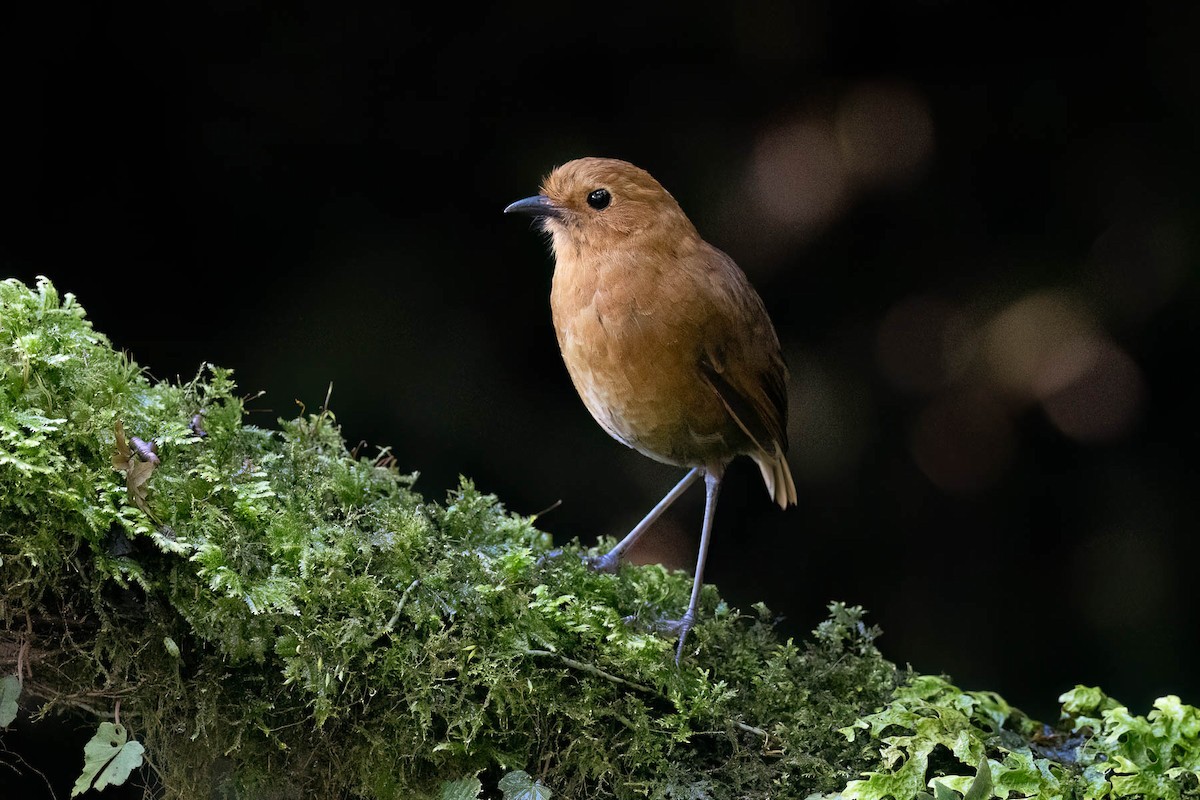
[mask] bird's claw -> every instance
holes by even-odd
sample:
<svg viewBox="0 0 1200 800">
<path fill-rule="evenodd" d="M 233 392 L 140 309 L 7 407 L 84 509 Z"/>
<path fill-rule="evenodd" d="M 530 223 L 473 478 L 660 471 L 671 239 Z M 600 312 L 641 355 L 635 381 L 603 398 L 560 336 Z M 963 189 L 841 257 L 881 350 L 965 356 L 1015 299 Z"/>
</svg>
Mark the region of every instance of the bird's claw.
<svg viewBox="0 0 1200 800">
<path fill-rule="evenodd" d="M 678 636 L 675 659 L 676 666 L 680 665 L 687 635 L 694 625 L 695 621 L 695 615 L 689 612 L 678 620 L 664 620 L 659 622 L 663 632 L 671 636 Z"/>
<path fill-rule="evenodd" d="M 617 572 L 620 560 L 619 556 L 610 552 L 600 556 L 582 556 L 581 560 L 583 564 L 593 571 L 613 574 Z M 550 562 L 557 560 L 566 554 L 562 548 L 557 548 L 541 555 L 535 563 L 540 568 L 545 566 Z"/>
<path fill-rule="evenodd" d="M 696 618 L 694 614 L 687 613 L 680 619 L 658 619 L 648 623 L 647 627 L 655 633 L 666 638 L 678 638 L 675 660 L 677 666 L 680 662 L 687 636 L 694 626 Z M 621 620 L 627 625 L 632 625 L 639 622 L 640 618 L 636 615 L 628 615 Z"/>
<path fill-rule="evenodd" d="M 693 628 L 695 621 L 694 616 L 685 615 L 683 618 L 671 620 L 661 619 L 652 623 L 652 629 L 657 633 L 666 637 L 678 637 L 683 638 Z"/>
<path fill-rule="evenodd" d="M 611 551 L 601 556 L 590 556 L 583 559 L 585 565 L 594 571 L 608 573 L 616 573 L 619 567 L 620 557 Z"/>
<path fill-rule="evenodd" d="M 582 556 L 581 560 L 583 564 L 594 571 L 608 573 L 616 573 L 618 569 L 620 560 L 619 556 L 610 552 L 600 556 Z M 539 567 L 543 567 L 549 562 L 554 561 L 566 554 L 562 548 L 557 548 L 541 555 L 535 563 Z"/>
<path fill-rule="evenodd" d="M 563 548 L 556 548 L 541 555 L 534 564 L 540 568 L 545 566 L 547 562 L 555 560 L 561 557 L 564 553 Z"/>
</svg>

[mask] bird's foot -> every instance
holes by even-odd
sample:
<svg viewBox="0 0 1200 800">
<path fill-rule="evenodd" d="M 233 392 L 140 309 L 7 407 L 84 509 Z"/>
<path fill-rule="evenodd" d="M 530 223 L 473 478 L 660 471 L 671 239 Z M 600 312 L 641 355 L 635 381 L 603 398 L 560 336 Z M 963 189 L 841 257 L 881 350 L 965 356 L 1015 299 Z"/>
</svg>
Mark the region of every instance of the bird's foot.
<svg viewBox="0 0 1200 800">
<path fill-rule="evenodd" d="M 694 626 L 696 618 L 694 614 L 688 613 L 678 619 L 659 619 L 649 623 L 649 628 L 654 632 L 666 638 L 678 638 L 675 660 L 677 666 L 680 662 L 687 636 Z M 635 614 L 624 618 L 625 624 L 635 624 L 638 619 Z"/>
<path fill-rule="evenodd" d="M 616 573 L 619 567 L 620 555 L 610 552 L 600 556 L 581 556 L 582 563 L 594 571 L 608 573 Z M 543 567 L 548 563 L 556 560 L 566 554 L 562 548 L 557 548 L 541 555 L 536 562 L 537 567 Z"/>
<path fill-rule="evenodd" d="M 619 569 L 620 557 L 616 552 L 611 551 L 601 556 L 590 556 L 583 559 L 585 565 L 594 571 L 608 573 L 615 573 Z"/>
<path fill-rule="evenodd" d="M 659 628 L 665 635 L 678 637 L 675 659 L 676 667 L 680 663 L 687 636 L 695 622 L 695 615 L 688 613 L 678 620 L 663 620 L 659 622 Z"/>
<path fill-rule="evenodd" d="M 545 553 L 540 556 L 535 563 L 538 568 L 544 567 L 549 562 L 556 560 L 564 554 L 563 548 L 556 548 Z"/>
<path fill-rule="evenodd" d="M 667 638 L 685 636 L 688 631 L 694 626 L 694 618 L 685 615 L 682 619 L 661 619 L 652 623 L 652 629 L 657 633 Z"/>
</svg>

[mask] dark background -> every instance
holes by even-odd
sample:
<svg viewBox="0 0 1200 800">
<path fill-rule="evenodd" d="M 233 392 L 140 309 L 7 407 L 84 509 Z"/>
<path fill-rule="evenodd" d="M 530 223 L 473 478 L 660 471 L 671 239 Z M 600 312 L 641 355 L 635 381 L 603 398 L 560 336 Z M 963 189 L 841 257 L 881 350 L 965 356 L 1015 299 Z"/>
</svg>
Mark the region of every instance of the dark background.
<svg viewBox="0 0 1200 800">
<path fill-rule="evenodd" d="M 147 11 L 12 4 L 0 25 L 4 65 L 0 277 L 47 275 L 86 307 L 94 324 L 158 378 L 191 377 L 205 360 L 234 368 L 259 425 L 322 406 L 328 385 L 347 440 L 391 447 L 402 470 L 420 470 L 419 490 L 437 500 L 464 474 L 525 515 L 562 503 L 539 521 L 560 540 L 624 533 L 682 474 L 611 442 L 578 401 L 557 353 L 547 301 L 552 267 L 543 238 L 501 211 L 557 164 L 582 155 L 619 156 L 648 169 L 675 195 L 704 236 L 738 260 L 767 302 L 791 364 L 791 461 L 801 501 L 785 514 L 770 504 L 753 464 L 740 460 L 727 477 L 706 577 L 740 608 L 761 600 L 782 615 L 782 634 L 805 637 L 834 598 L 865 606 L 884 631 L 884 654 L 924 672 L 947 672 L 963 688 L 995 690 L 1039 719 L 1054 720 L 1059 692 L 1096 683 L 1140 714 L 1167 692 L 1200 704 L 1197 544 L 1195 337 L 1200 99 L 1196 6 L 1165 1 L 1072 9 L 1030 3 L 805 1 L 663 7 L 552 3 L 491 6 L 306 3 L 283 12 L 256 3 L 190 4 Z M 691 568 L 703 503 L 697 488 L 666 516 L 639 557 Z"/>
</svg>

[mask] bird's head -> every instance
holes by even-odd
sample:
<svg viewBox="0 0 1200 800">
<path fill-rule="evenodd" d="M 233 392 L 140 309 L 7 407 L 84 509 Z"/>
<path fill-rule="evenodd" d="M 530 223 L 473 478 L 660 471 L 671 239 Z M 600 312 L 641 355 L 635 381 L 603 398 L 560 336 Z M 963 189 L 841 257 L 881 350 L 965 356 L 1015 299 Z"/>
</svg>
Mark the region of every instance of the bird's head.
<svg viewBox="0 0 1200 800">
<path fill-rule="evenodd" d="M 504 212 L 533 215 L 552 237 L 556 252 L 562 252 L 562 246 L 569 244 L 574 248 L 612 247 L 633 237 L 643 236 L 676 238 L 697 236 L 695 229 L 672 196 L 647 172 L 627 162 L 615 159 L 587 157 L 571 161 L 554 169 L 543 181 L 540 194 L 512 203 Z"/>
</svg>

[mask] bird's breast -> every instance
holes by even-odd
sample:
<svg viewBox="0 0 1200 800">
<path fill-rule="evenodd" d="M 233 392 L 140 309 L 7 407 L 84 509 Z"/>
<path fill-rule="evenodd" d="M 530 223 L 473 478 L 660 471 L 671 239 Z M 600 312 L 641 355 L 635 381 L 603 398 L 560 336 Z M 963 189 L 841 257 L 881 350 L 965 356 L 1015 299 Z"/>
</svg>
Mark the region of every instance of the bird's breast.
<svg viewBox="0 0 1200 800">
<path fill-rule="evenodd" d="M 640 271 L 619 263 L 573 263 L 560 258 L 555 271 L 551 299 L 555 327 L 564 362 L 581 399 L 597 422 L 613 437 L 652 458 L 677 465 L 703 465 L 732 456 L 736 432 L 724 405 L 700 375 L 698 364 L 710 316 L 704 298 L 671 273 L 642 263 Z"/>
</svg>

